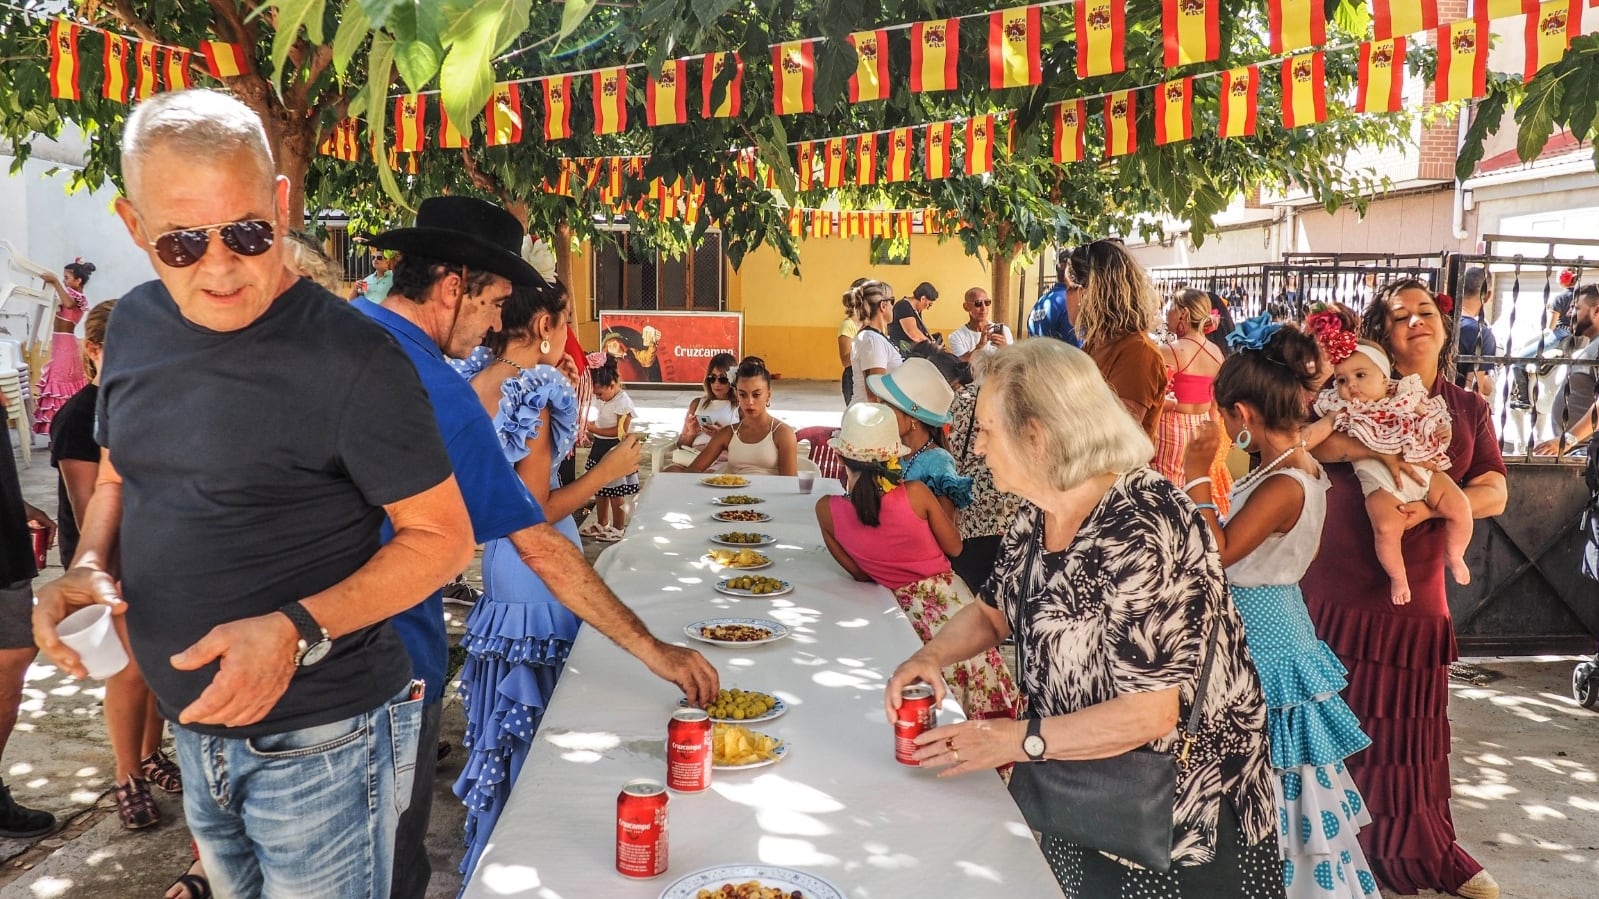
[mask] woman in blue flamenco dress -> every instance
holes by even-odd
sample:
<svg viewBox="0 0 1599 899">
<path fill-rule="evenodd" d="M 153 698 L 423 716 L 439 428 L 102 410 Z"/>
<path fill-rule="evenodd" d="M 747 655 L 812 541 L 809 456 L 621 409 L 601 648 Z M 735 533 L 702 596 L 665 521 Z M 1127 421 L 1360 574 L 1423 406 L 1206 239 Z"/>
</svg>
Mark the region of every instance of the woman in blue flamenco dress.
<svg viewBox="0 0 1599 899">
<path fill-rule="evenodd" d="M 523 563 L 508 538 L 486 543 L 482 562 L 484 594 L 471 611 L 461 643 L 467 653 L 460 684 L 466 719 L 464 745 L 470 754 L 453 790 L 466 806 L 466 851 L 459 870 L 470 877 L 518 776 L 581 621 L 556 599 L 539 577 Z M 573 543 L 582 546 L 572 515 L 607 483 L 636 469 L 638 452 L 613 452 L 567 487 L 560 486 L 558 465 L 577 441 L 579 413 L 575 388 L 557 366 L 565 355 L 568 298 L 565 287 L 552 279 L 547 286 L 515 289 L 502 308 L 502 324 L 467 360 L 454 363 L 490 411 L 504 451 L 532 498 L 540 504 L 548 520 Z"/>
</svg>

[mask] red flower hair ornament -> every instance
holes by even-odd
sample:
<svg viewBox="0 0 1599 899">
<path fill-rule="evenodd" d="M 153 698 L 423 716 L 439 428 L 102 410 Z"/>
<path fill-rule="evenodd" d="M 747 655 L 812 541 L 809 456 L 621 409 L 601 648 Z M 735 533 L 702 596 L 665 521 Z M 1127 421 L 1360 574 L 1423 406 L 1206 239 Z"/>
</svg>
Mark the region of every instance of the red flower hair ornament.
<svg viewBox="0 0 1599 899">
<path fill-rule="evenodd" d="M 1325 311 L 1312 314 L 1306 318 L 1306 328 L 1322 348 L 1331 365 L 1336 365 L 1347 359 L 1354 351 L 1357 343 L 1356 333 L 1345 329 L 1345 323 L 1338 313 L 1331 311 Z"/>
<path fill-rule="evenodd" d="M 1452 314 L 1454 309 L 1455 304 L 1453 298 L 1447 294 L 1439 293 L 1434 295 L 1434 302 L 1436 307 L 1445 314 Z"/>
</svg>

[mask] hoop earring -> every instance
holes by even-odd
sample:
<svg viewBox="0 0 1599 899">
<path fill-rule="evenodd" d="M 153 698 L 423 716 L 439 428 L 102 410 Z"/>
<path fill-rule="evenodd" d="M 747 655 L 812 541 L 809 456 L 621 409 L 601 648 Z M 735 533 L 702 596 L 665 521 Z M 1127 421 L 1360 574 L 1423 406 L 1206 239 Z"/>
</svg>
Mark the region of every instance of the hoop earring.
<svg viewBox="0 0 1599 899">
<path fill-rule="evenodd" d="M 541 341 L 539 346 L 541 355 L 548 355 L 551 348 L 551 343 L 546 339 Z"/>
<path fill-rule="evenodd" d="M 1246 427 L 1240 430 L 1234 441 L 1235 446 L 1242 451 L 1246 451 L 1252 445 L 1252 435 L 1248 428 Z"/>
</svg>

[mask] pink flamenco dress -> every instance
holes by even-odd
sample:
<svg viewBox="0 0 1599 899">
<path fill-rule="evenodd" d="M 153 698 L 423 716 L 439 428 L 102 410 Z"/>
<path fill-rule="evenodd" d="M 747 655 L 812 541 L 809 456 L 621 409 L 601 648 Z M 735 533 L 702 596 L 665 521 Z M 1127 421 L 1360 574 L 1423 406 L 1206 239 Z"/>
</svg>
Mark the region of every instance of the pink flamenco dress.
<svg viewBox="0 0 1599 899">
<path fill-rule="evenodd" d="M 459 870 L 470 878 L 518 776 L 581 623 L 523 561 L 507 537 L 485 544 L 482 563 L 484 594 L 471 610 L 461 644 L 468 654 L 459 678 L 466 723 L 463 744 L 470 754 L 453 788 L 466 807 L 466 851 Z M 529 454 L 528 444 L 545 425 L 540 413 L 547 408 L 553 460 L 561 460 L 578 440 L 578 395 L 560 371 L 542 364 L 505 381 L 494 425 L 507 458 L 515 465 Z M 470 378 L 493 358 L 481 347 L 467 360 L 453 365 Z M 580 538 L 570 515 L 551 524 L 580 548 Z M 560 487 L 558 467 L 551 466 L 550 489 Z"/>
<path fill-rule="evenodd" d="M 43 368 L 37 391 L 37 404 L 33 428 L 35 434 L 48 435 L 55 414 L 74 395 L 87 385 L 88 379 L 84 368 L 80 343 L 73 331 L 58 331 L 53 334 L 50 355 Z M 61 290 L 72 302 L 59 307 L 56 313 L 58 318 L 77 324 L 87 312 L 88 304 L 84 294 L 62 284 Z"/>
</svg>

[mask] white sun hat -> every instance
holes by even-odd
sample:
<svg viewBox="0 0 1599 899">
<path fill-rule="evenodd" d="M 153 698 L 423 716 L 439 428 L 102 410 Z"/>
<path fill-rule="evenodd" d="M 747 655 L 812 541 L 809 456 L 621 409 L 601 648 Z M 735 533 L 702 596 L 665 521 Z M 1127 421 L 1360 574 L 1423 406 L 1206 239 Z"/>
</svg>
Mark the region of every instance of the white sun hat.
<svg viewBox="0 0 1599 899">
<path fill-rule="evenodd" d="M 931 426 L 941 427 L 951 421 L 950 409 L 954 399 L 954 393 L 948 382 L 934 363 L 922 357 L 911 357 L 890 374 L 867 376 L 866 383 L 872 394 L 883 402 Z"/>
<path fill-rule="evenodd" d="M 856 403 L 845 411 L 839 435 L 828 440 L 829 447 L 842 456 L 855 461 L 882 463 L 909 454 L 909 449 L 900 442 L 897 418 L 889 407 L 875 403 Z"/>
</svg>

